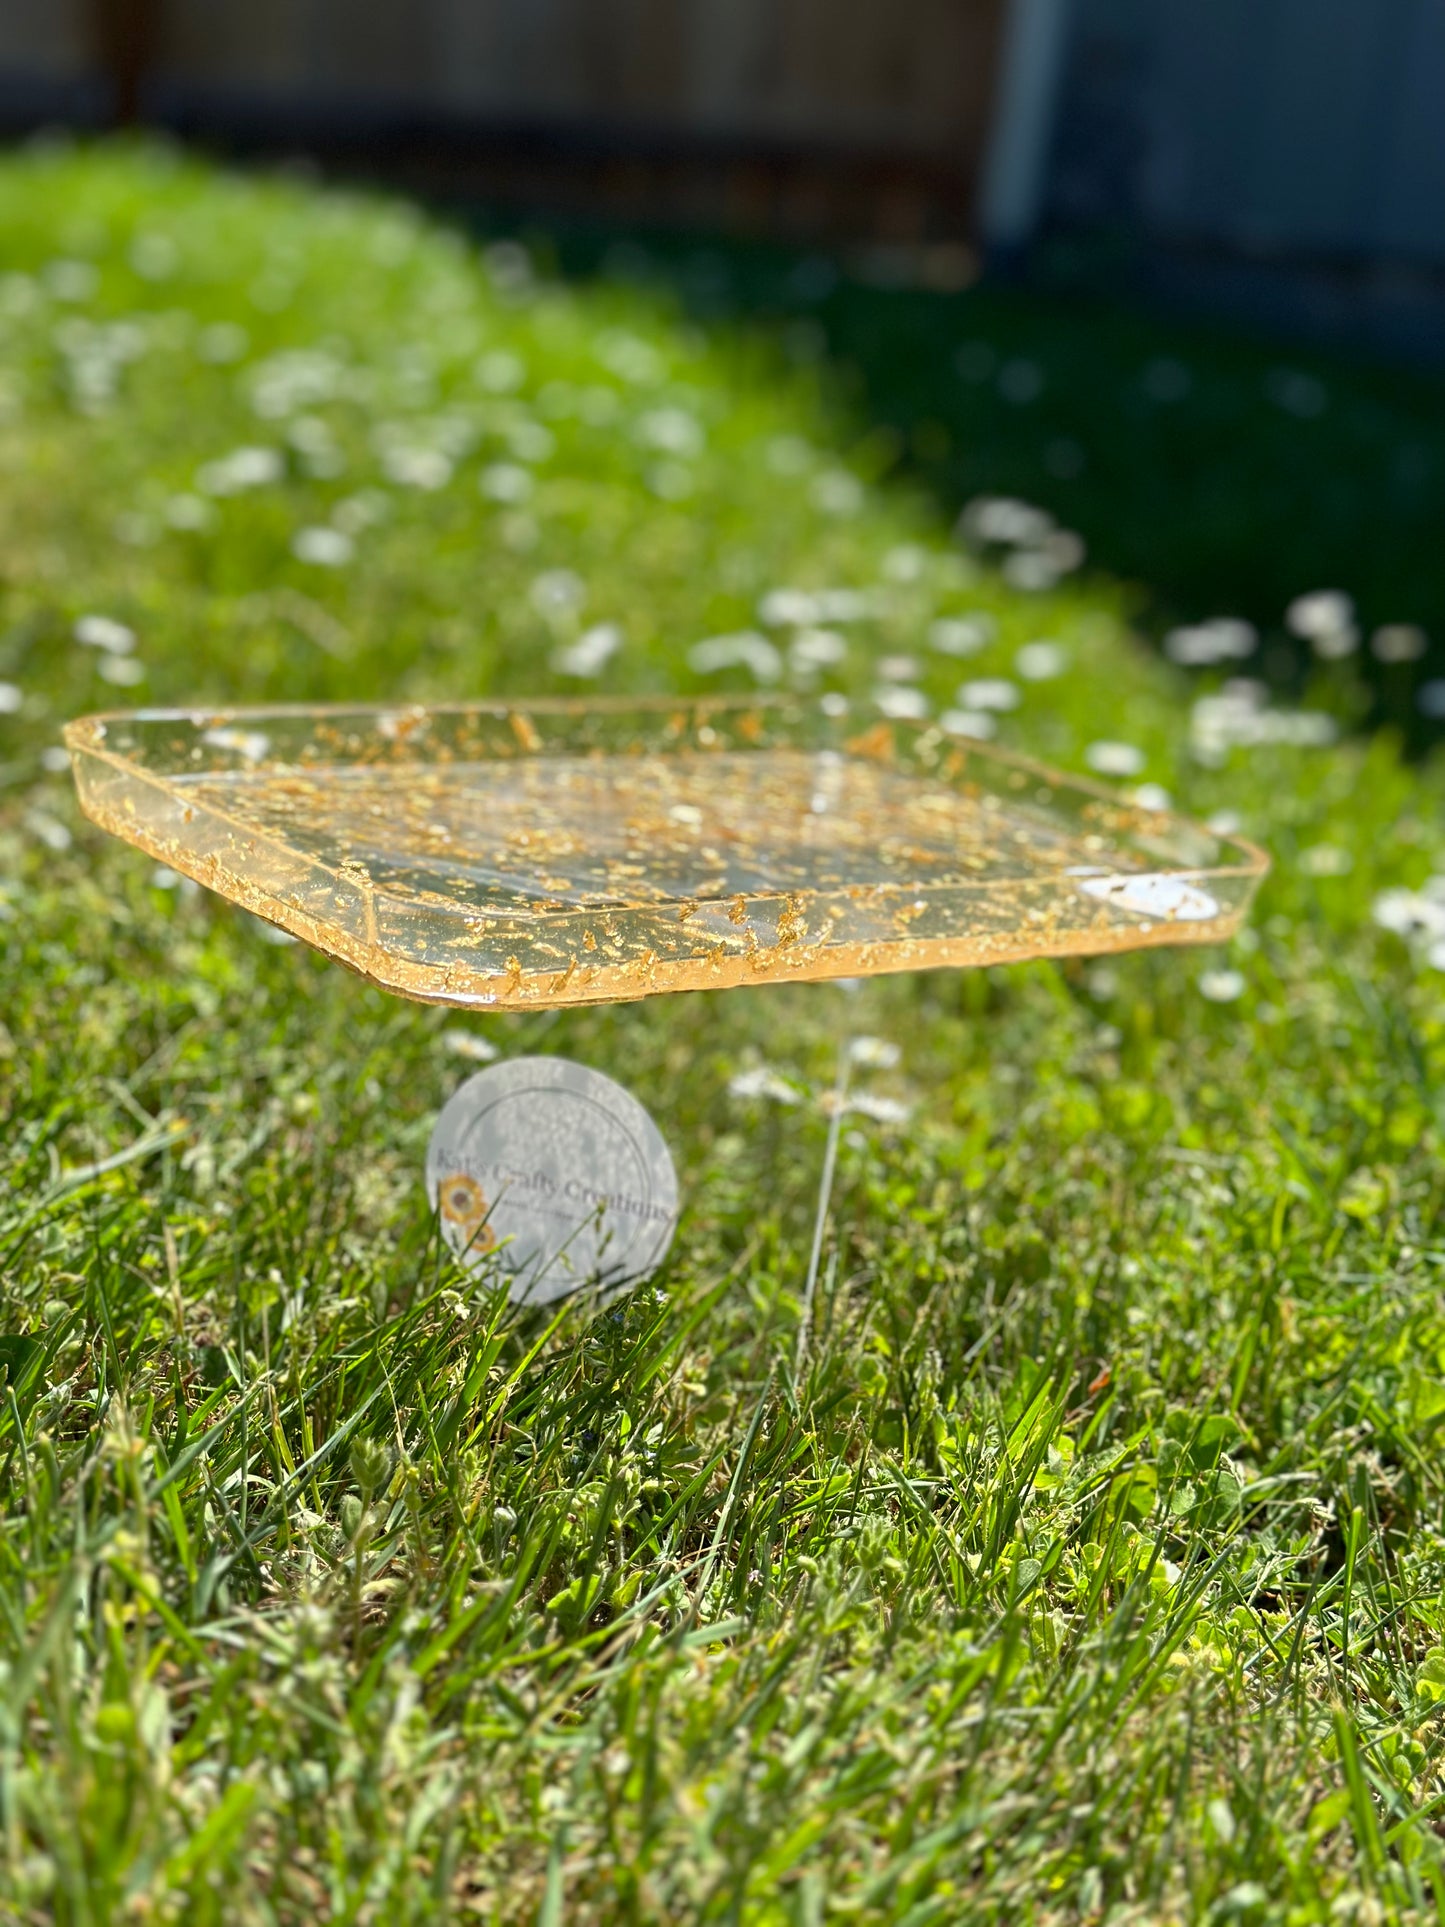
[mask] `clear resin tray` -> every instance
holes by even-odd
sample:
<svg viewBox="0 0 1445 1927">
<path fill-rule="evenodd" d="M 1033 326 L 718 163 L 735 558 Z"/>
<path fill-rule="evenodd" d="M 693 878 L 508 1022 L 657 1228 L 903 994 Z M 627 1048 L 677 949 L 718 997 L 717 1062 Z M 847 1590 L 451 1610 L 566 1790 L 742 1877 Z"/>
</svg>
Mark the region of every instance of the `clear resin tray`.
<svg viewBox="0 0 1445 1927">
<path fill-rule="evenodd" d="M 454 706 L 139 712 L 78 719 L 66 731 L 83 808 L 96 823 L 399 995 L 442 1004 L 519 1008 L 632 999 L 663 992 L 973 965 L 1228 938 L 1268 863 L 1257 849 L 932 727 L 856 713 L 829 719 L 814 703 L 665 700 L 623 703 L 545 701 Z"/>
</svg>

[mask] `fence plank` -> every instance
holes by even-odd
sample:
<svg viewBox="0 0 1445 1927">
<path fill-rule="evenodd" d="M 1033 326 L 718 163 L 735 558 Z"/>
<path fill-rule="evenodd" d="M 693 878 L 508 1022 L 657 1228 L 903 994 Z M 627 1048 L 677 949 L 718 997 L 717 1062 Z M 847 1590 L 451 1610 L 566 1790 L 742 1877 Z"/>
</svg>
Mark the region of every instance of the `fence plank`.
<svg viewBox="0 0 1445 1927">
<path fill-rule="evenodd" d="M 863 144 L 943 157 L 972 155 L 983 137 L 1000 0 L 409 0 L 169 0 L 161 65 L 173 86 L 192 80 L 293 95 L 404 97 L 423 111 L 427 104 L 513 116 L 574 116 L 596 124 L 642 124 L 679 133 L 782 139 L 818 145 Z"/>
</svg>

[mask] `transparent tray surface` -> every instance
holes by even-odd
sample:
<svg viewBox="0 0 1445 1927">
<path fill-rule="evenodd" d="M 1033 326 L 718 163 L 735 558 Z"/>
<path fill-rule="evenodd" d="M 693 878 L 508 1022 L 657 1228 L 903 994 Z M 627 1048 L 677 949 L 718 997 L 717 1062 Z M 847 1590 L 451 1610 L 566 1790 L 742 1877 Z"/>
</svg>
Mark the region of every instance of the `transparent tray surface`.
<svg viewBox="0 0 1445 1927">
<path fill-rule="evenodd" d="M 83 808 L 96 823 L 395 992 L 427 1002 L 505 1008 L 621 1000 L 662 992 L 1123 950 L 1146 944 L 1219 941 L 1235 931 L 1267 862 L 1260 851 L 1177 818 L 1127 805 L 1098 787 L 924 726 L 856 715 L 831 720 L 812 704 L 663 700 L 645 703 L 501 702 L 445 707 L 144 712 L 83 718 L 66 729 Z"/>
</svg>

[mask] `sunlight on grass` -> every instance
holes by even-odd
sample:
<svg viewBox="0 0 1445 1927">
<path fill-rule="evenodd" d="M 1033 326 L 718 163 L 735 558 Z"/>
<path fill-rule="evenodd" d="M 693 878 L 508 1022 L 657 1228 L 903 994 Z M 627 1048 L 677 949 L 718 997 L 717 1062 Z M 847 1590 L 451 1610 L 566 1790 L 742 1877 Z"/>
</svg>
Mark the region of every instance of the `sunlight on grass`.
<svg viewBox="0 0 1445 1927">
<path fill-rule="evenodd" d="M 0 170 L 0 1270 L 5 1488 L 0 1554 L 0 1892 L 18 1920 L 1177 1920 L 1422 1919 L 1445 1903 L 1437 1826 L 1445 1687 L 1441 1134 L 1445 1127 L 1445 837 L 1441 772 L 1347 735 L 1360 700 L 1349 660 L 1322 662 L 1300 708 L 1275 702 L 1222 643 L 1187 675 L 1130 637 L 1122 592 L 1089 573 L 1052 519 L 955 532 L 887 464 L 819 367 L 761 328 L 690 322 L 631 280 L 566 284 L 513 241 L 480 249 L 400 203 L 227 177 L 156 152 L 12 156 Z M 1172 953 L 482 1020 L 393 1002 L 83 825 L 57 747 L 61 720 L 103 705 L 755 688 L 887 697 L 1244 831 L 1276 858 L 1253 925 L 1225 956 Z M 609 1314 L 513 1315 L 443 1256 L 420 1181 L 432 1119 L 471 1061 L 537 1049 L 620 1077 L 663 1125 L 683 1177 L 684 1219 L 666 1274 Z M 810 1263 L 834 1076 L 849 1038 L 854 1076 L 817 1263 Z"/>
</svg>

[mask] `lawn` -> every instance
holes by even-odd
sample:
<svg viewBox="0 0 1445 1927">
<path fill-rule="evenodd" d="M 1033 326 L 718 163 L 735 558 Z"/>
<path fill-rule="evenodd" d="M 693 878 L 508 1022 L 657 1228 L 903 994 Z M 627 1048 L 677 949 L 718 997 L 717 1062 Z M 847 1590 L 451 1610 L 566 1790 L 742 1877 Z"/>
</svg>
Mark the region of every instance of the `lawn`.
<svg viewBox="0 0 1445 1927">
<path fill-rule="evenodd" d="M 689 318 L 651 276 L 551 277 L 539 250 L 471 240 L 400 202 L 221 175 L 157 150 L 40 148 L 0 165 L 0 1294 L 0 1816 L 0 1918 L 39 1921 L 1382 1922 L 1444 1913 L 1445 1422 L 1445 770 L 1349 730 L 1366 705 L 1355 657 L 1317 663 L 1278 701 L 1227 662 L 1186 675 L 1132 633 L 1135 598 L 1035 515 L 972 518 L 1010 541 L 970 546 L 827 362 L 746 317 Z M 65 717 L 131 703 L 750 688 L 759 682 L 895 703 L 1239 824 L 1275 858 L 1250 928 L 1229 950 L 679 997 L 572 1013 L 476 1017 L 394 1001 L 86 827 L 56 744 Z M 685 1216 L 665 1271 L 610 1312 L 512 1313 L 444 1256 L 420 1181 L 435 1112 L 480 1058 L 535 1051 L 571 1056 L 617 1076 L 652 1109 L 678 1160 Z M 842 1139 L 806 1344 L 802 1313 L 839 1052 L 867 1038 Z"/>
<path fill-rule="evenodd" d="M 765 320 L 797 362 L 827 353 L 831 379 L 874 426 L 875 459 L 924 483 L 952 513 L 977 493 L 1005 491 L 1046 506 L 1086 539 L 1092 559 L 1129 585 L 1129 609 L 1142 633 L 1159 642 L 1171 626 L 1228 614 L 1252 621 L 1262 636 L 1255 664 L 1280 691 L 1299 697 L 1313 653 L 1284 623 L 1286 607 L 1305 587 L 1339 587 L 1354 598 L 1366 637 L 1384 625 L 1417 625 L 1420 654 L 1360 649 L 1371 721 L 1399 728 L 1416 747 L 1441 736 L 1445 706 L 1421 712 L 1420 685 L 1445 675 L 1445 576 L 1436 554 L 1445 517 L 1445 384 L 1437 371 L 1380 366 L 1136 309 L 1105 297 L 1107 249 L 1067 266 L 1072 242 L 1043 248 L 1031 282 L 1016 286 L 986 281 L 949 292 L 928 282 L 970 272 L 948 249 L 854 251 L 838 263 L 749 244 L 723 247 L 658 233 L 626 240 L 576 226 L 537 233 L 535 243 L 572 272 L 613 271 L 666 288 L 695 317 Z"/>
</svg>

